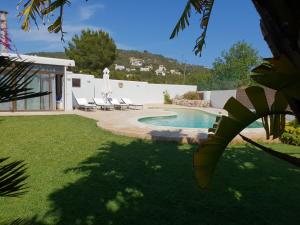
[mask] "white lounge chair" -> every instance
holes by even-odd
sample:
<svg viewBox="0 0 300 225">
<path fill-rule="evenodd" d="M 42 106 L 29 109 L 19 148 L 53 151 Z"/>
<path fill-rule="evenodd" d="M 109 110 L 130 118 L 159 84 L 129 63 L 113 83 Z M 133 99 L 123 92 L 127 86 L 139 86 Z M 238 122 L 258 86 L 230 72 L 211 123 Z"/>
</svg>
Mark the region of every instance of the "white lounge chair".
<svg viewBox="0 0 300 225">
<path fill-rule="evenodd" d="M 86 111 L 91 110 L 95 110 L 97 109 L 95 104 L 89 103 L 88 102 L 85 98 L 76 98 L 77 104 L 78 104 L 78 108 L 86 109 L 84 110 Z"/>
<path fill-rule="evenodd" d="M 137 104 L 132 102 L 131 99 L 127 98 L 121 98 L 121 100 L 126 104 L 130 106 L 128 107 L 132 107 L 134 109 L 140 109 L 138 108 L 143 109 L 143 104 Z"/>
<path fill-rule="evenodd" d="M 109 103 L 106 103 L 103 98 L 93 98 L 94 101 L 97 107 L 101 107 L 99 108 L 102 109 L 107 110 L 114 109 L 114 107 L 111 103 L 107 102 Z"/>
<path fill-rule="evenodd" d="M 117 109 L 123 110 L 129 107 L 129 105 L 124 103 L 120 103 L 117 99 L 113 98 L 109 98 L 109 102 Z"/>
</svg>

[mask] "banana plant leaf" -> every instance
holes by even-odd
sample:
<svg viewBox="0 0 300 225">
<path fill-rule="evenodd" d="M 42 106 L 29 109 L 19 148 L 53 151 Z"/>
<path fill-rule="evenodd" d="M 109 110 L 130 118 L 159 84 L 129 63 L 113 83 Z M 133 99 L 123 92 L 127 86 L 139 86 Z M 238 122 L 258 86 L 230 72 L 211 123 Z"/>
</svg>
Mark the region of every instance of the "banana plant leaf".
<svg viewBox="0 0 300 225">
<path fill-rule="evenodd" d="M 217 119 L 214 128 L 209 130 L 215 134 L 209 136 L 208 140 L 204 144 L 200 145 L 198 149 L 193 156 L 193 162 L 198 183 L 201 188 L 209 188 L 213 175 L 214 171 L 220 158 L 224 152 L 225 149 L 234 137 L 238 135 L 241 131 L 252 123 L 261 118 L 264 118 L 264 127 L 267 134 L 267 139 L 271 136 L 278 137 L 284 128 L 285 120 L 285 114 L 290 113 L 286 110 L 288 105 L 282 93 L 277 91 L 275 99 L 271 107 L 268 106 L 268 104 L 264 89 L 262 87 L 254 86 L 246 89 L 245 91 L 255 110 L 253 111 L 250 110 L 234 98 L 230 98 L 223 108 L 228 111 L 228 116 L 223 116 Z"/>
<path fill-rule="evenodd" d="M 251 78 L 260 84 L 279 91 L 284 95 L 296 99 L 300 100 L 300 90 L 299 92 L 300 84 L 300 71 L 283 55 L 278 58 L 265 59 L 266 62 L 252 70 L 253 74 L 252 74 Z"/>
</svg>

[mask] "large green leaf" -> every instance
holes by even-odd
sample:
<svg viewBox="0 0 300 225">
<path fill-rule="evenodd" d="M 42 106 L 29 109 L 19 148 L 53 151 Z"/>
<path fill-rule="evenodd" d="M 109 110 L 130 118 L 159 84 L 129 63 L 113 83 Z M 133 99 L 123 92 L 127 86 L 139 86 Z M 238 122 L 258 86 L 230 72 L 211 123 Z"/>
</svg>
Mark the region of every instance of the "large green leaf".
<svg viewBox="0 0 300 225">
<path fill-rule="evenodd" d="M 216 121 L 214 129 L 210 129 L 210 132 L 214 132 L 204 144 L 199 146 L 198 150 L 194 154 L 194 159 L 193 161 L 196 175 L 199 186 L 203 188 L 208 188 L 212 178 L 216 166 L 226 147 L 236 135 L 238 135 L 241 131 L 252 123 L 260 118 L 264 118 L 265 121 L 264 126 L 267 132 L 267 139 L 271 135 L 277 138 L 281 131 L 277 129 L 283 129 L 282 125 L 285 120 L 285 116 L 281 116 L 288 112 L 286 112 L 287 104 L 282 94 L 277 93 L 271 108 L 268 105 L 267 99 L 263 88 L 254 86 L 246 89 L 245 91 L 255 110 L 254 112 L 244 106 L 234 98 L 230 98 L 223 108 L 228 111 L 228 116 L 223 116 Z M 267 122 L 271 120 L 272 128 Z M 276 117 L 269 118 L 274 115 Z"/>
<path fill-rule="evenodd" d="M 260 84 L 266 86 L 275 90 L 282 91 L 283 95 L 291 97 L 300 100 L 300 90 L 299 92 L 300 84 L 300 71 L 284 56 L 278 57 L 280 58 L 265 59 L 265 63 L 253 69 L 253 74 L 251 78 Z"/>
</svg>

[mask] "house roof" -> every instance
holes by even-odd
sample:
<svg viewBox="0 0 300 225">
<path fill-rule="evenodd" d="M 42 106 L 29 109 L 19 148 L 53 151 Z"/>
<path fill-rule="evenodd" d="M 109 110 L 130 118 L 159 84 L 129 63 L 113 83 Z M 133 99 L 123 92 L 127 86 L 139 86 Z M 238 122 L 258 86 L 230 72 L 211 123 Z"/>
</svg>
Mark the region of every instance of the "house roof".
<svg viewBox="0 0 300 225">
<path fill-rule="evenodd" d="M 36 56 L 28 55 L 21 55 L 9 53 L 1 53 L 0 55 L 2 56 L 6 56 L 11 58 L 15 58 L 19 61 L 26 61 L 38 64 L 50 65 L 63 66 L 70 67 L 74 67 L 75 65 L 75 61 L 73 60 L 62 59 L 45 57 Z"/>
</svg>

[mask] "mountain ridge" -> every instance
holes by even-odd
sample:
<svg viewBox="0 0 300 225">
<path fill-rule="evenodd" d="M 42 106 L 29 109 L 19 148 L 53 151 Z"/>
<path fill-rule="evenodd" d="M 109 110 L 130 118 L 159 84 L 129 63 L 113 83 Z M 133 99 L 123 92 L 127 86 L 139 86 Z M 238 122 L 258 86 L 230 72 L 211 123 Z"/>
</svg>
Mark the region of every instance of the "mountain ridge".
<svg viewBox="0 0 300 225">
<path fill-rule="evenodd" d="M 116 59 L 113 64 L 123 65 L 128 68 L 132 67 L 130 64 L 130 58 L 137 58 L 143 60 L 145 63 L 145 65 L 153 65 L 155 69 L 157 67 L 160 65 L 164 65 L 168 70 L 173 69 L 181 71 L 183 74 L 184 67 L 188 68 L 187 72 L 193 72 L 206 73 L 210 71 L 210 69 L 200 65 L 191 64 L 185 63 L 181 63 L 177 60 L 170 57 L 162 56 L 164 55 L 152 53 L 145 50 L 143 51 L 118 49 L 117 51 L 117 55 Z M 30 55 L 34 55 L 44 57 L 50 57 L 64 59 L 70 59 L 66 56 L 65 52 L 48 52 L 44 51 L 46 52 L 31 52 L 26 54 Z"/>
</svg>

